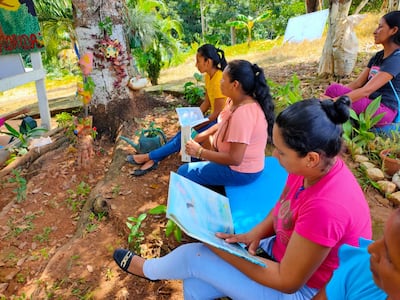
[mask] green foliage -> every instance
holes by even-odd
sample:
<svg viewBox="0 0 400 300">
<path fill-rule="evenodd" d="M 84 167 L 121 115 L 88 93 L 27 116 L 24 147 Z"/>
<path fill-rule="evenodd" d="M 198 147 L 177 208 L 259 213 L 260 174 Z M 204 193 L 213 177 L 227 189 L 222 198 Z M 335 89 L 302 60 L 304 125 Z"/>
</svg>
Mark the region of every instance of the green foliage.
<svg viewBox="0 0 400 300">
<path fill-rule="evenodd" d="M 71 189 L 67 190 L 67 192 L 69 196 L 66 200 L 67 204 L 72 211 L 75 212 L 79 211 L 82 208 L 86 201 L 87 196 L 90 194 L 91 190 L 90 186 L 82 180 L 77 186 L 75 191 Z"/>
<path fill-rule="evenodd" d="M 8 182 L 11 183 L 16 183 L 17 185 L 17 187 L 13 190 L 16 194 L 17 195 L 16 200 L 19 203 L 23 202 L 26 198 L 27 183 L 26 179 L 22 177 L 20 171 L 16 169 L 15 169 L 11 171 L 13 172 L 11 173 L 15 176 L 10 178 L 9 178 Z"/>
<path fill-rule="evenodd" d="M 111 19 L 108 15 L 103 23 L 103 21 L 100 21 L 98 24 L 98 25 L 100 29 L 104 31 L 106 35 L 111 36 L 112 34 L 112 28 L 113 24 Z"/>
<path fill-rule="evenodd" d="M 23 222 L 18 224 L 15 219 L 15 217 L 11 217 L 11 218 L 7 220 L 7 225 L 10 230 L 7 234 L 7 237 L 11 237 L 10 236 L 14 237 L 18 237 L 21 233 L 32 230 L 34 229 L 34 225 L 32 221 L 24 219 Z"/>
<path fill-rule="evenodd" d="M 187 100 L 189 104 L 194 105 L 198 105 L 204 97 L 205 95 L 205 91 L 204 86 L 202 86 L 198 83 L 202 82 L 203 78 L 201 74 L 197 73 L 193 75 L 196 81 L 196 83 L 194 83 L 190 81 L 185 83 L 184 86 L 184 98 Z"/>
<path fill-rule="evenodd" d="M 53 231 L 51 227 L 44 227 L 43 229 L 43 233 L 35 235 L 33 238 L 33 240 L 38 241 L 41 243 L 44 243 L 49 241 L 49 236 L 52 231 Z"/>
<path fill-rule="evenodd" d="M 301 87 L 301 82 L 297 75 L 293 74 L 290 81 L 285 84 L 281 85 L 270 80 L 266 80 L 271 90 L 271 94 L 272 94 L 275 100 L 276 109 L 281 110 L 294 103 L 299 101 L 303 99 Z"/>
<path fill-rule="evenodd" d="M 47 131 L 47 129 L 43 128 L 37 128 L 31 129 L 27 123 L 27 132 L 23 133 L 19 130 L 14 129 L 12 126 L 7 123 L 3 123 L 8 131 L 0 131 L 0 133 L 8 135 L 13 137 L 19 140 L 20 142 L 19 148 L 28 148 L 28 142 L 30 138 L 34 138 L 35 137 L 40 136 L 40 134 Z"/>
<path fill-rule="evenodd" d="M 73 12 L 71 0 L 60 0 L 56 1 L 48 0 L 36 0 L 33 1 L 40 25 L 45 47 L 45 54 L 43 57 L 44 64 L 49 73 L 59 72 L 63 66 L 59 64 L 61 63 L 57 56 L 61 50 L 71 48 L 72 43 L 76 40 L 76 36 L 73 21 Z M 76 71 L 79 69 L 71 66 Z"/>
<path fill-rule="evenodd" d="M 358 147 L 365 151 L 365 147 L 376 138 L 376 134 L 370 130 L 383 118 L 384 114 L 379 114 L 374 116 L 380 105 L 381 97 L 379 96 L 371 102 L 368 106 L 365 111 L 357 115 L 354 110 L 350 109 L 350 118 L 356 123 L 355 127 L 350 120 L 343 124 L 343 137 L 347 143 L 350 150 L 353 155 Z"/>
<path fill-rule="evenodd" d="M 156 127 L 156 125 L 154 121 L 151 121 L 148 127 L 143 128 L 140 130 L 138 130 L 134 133 L 138 136 L 142 136 L 143 135 L 147 137 L 154 137 L 158 136 L 163 135 L 162 129 L 160 127 Z"/>
<path fill-rule="evenodd" d="M 127 31 L 131 49 L 133 49 L 132 53 L 136 61 L 136 65 L 139 69 L 142 75 L 146 72 L 152 84 L 156 85 L 159 77 L 161 68 L 165 65 L 169 65 L 173 58 L 176 57 L 180 49 L 180 39 L 182 35 L 182 27 L 179 21 L 167 14 L 168 8 L 164 1 L 150 0 L 139 0 L 135 1 L 128 1 L 128 12 L 126 22 Z"/>
<path fill-rule="evenodd" d="M 167 237 L 169 237 L 173 232 L 174 238 L 175 236 L 176 241 L 181 242 L 182 238 L 182 231 L 173 220 L 168 219 L 166 226 L 165 232 Z M 166 214 L 167 208 L 165 205 L 160 205 L 148 211 L 149 214 L 154 215 Z"/>
<path fill-rule="evenodd" d="M 161 57 L 161 53 L 159 49 L 155 49 L 151 48 L 148 50 L 144 50 L 141 48 L 137 48 L 133 50 L 133 54 L 136 60 L 137 66 L 142 72 L 146 72 L 150 80 L 153 85 L 157 85 L 160 73 L 163 63 Z"/>
<path fill-rule="evenodd" d="M 59 127 L 65 128 L 69 127 L 73 125 L 74 119 L 73 115 L 67 112 L 62 112 L 60 113 L 55 115 L 55 119 Z"/>
<path fill-rule="evenodd" d="M 246 29 L 248 34 L 247 41 L 248 48 L 250 45 L 252 37 L 252 31 L 255 23 L 262 22 L 266 20 L 270 15 L 270 11 L 267 11 L 255 18 L 250 16 L 244 16 L 246 15 L 239 14 L 236 16 L 236 20 L 227 22 L 227 25 L 239 29 Z"/>
<path fill-rule="evenodd" d="M 127 220 L 126 224 L 129 230 L 128 241 L 129 248 L 131 248 L 134 252 L 139 253 L 141 253 L 141 249 L 140 245 L 141 243 L 144 239 L 144 233 L 141 229 L 142 222 L 146 219 L 147 215 L 146 213 L 141 213 L 138 218 L 134 217 L 128 217 Z"/>
</svg>

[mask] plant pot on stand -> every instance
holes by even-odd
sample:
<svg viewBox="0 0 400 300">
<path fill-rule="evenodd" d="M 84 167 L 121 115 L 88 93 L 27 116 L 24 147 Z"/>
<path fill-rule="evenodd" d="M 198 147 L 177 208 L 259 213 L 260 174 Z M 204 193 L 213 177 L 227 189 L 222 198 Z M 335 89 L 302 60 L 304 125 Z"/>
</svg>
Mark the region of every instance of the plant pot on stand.
<svg viewBox="0 0 400 300">
<path fill-rule="evenodd" d="M 380 152 L 380 156 L 382 160 L 382 165 L 383 169 L 388 175 L 392 177 L 396 172 L 400 170 L 400 150 L 394 149 L 385 149 Z"/>
</svg>

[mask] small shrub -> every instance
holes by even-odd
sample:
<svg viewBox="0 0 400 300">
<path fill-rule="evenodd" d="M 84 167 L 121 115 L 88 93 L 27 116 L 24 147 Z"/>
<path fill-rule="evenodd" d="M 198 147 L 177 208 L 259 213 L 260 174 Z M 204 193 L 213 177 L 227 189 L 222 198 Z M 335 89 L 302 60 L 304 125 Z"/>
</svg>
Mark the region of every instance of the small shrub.
<svg viewBox="0 0 400 300">
<path fill-rule="evenodd" d="M 173 232 L 174 238 L 175 236 L 176 241 L 181 242 L 182 238 L 182 231 L 175 222 L 169 219 L 168 220 L 166 226 L 165 233 L 168 238 Z M 167 208 L 165 205 L 160 205 L 148 211 L 149 214 L 155 215 L 166 214 Z"/>
<path fill-rule="evenodd" d="M 137 217 L 128 217 L 127 220 L 126 224 L 130 232 L 128 236 L 128 244 L 130 249 L 132 246 L 132 250 L 137 253 L 141 253 L 141 246 L 140 248 L 141 243 L 144 239 L 144 233 L 141 229 L 142 222 L 144 221 L 147 216 L 147 214 L 143 213 L 136 218 Z"/>
<path fill-rule="evenodd" d="M 271 94 L 274 95 L 275 104 L 277 109 L 281 110 L 292 104 L 297 102 L 303 99 L 301 87 L 301 82 L 297 75 L 293 73 L 291 80 L 285 84 L 281 85 L 270 80 L 267 80 L 267 84 L 268 84 L 271 90 Z"/>
<path fill-rule="evenodd" d="M 202 75 L 198 73 L 196 73 L 193 75 L 196 81 L 196 83 L 194 83 L 190 81 L 185 83 L 184 86 L 184 98 L 187 100 L 189 104 L 194 105 L 198 105 L 204 97 L 205 95 L 205 91 L 204 87 L 200 85 L 200 82 L 202 82 Z"/>
</svg>

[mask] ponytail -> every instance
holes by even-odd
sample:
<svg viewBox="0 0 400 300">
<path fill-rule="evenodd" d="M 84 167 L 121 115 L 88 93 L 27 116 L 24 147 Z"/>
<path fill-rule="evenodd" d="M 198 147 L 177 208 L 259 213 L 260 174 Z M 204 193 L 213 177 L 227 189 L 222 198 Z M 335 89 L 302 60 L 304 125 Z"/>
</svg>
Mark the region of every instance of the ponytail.
<svg viewBox="0 0 400 300">
<path fill-rule="evenodd" d="M 241 85 L 244 92 L 248 95 L 255 99 L 260 105 L 263 111 L 267 121 L 268 125 L 268 142 L 272 143 L 272 131 L 275 117 L 274 112 L 274 105 L 270 91 L 269 87 L 266 82 L 266 80 L 263 69 L 256 65 L 249 62 L 245 60 L 235 60 L 228 63 L 229 72 L 229 76 L 232 81 L 237 80 Z"/>
<path fill-rule="evenodd" d="M 221 49 L 217 48 L 213 45 L 209 44 L 205 44 L 198 48 L 197 53 L 198 53 L 203 57 L 207 59 L 211 59 L 213 63 L 213 66 L 217 68 L 217 69 L 224 70 L 227 64 L 225 57 L 224 51 Z"/>
</svg>

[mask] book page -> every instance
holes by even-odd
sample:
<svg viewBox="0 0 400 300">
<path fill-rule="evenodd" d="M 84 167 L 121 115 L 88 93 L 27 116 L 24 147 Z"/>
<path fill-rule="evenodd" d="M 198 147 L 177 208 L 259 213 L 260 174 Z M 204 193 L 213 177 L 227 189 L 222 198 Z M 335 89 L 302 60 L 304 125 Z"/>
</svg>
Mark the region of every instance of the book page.
<svg viewBox="0 0 400 300">
<path fill-rule="evenodd" d="M 264 262 L 256 257 L 251 255 L 242 247 L 238 244 L 231 244 L 215 236 L 215 232 L 234 233 L 232 217 L 229 204 L 229 199 L 222 195 L 204 187 L 171 171 L 168 196 L 167 213 L 167 217 L 171 219 L 188 235 L 198 240 L 262 266 L 266 266 Z"/>
<path fill-rule="evenodd" d="M 181 126 L 189 126 L 194 127 L 209 120 L 208 118 L 205 118 L 200 108 L 201 107 L 180 107 L 175 109 L 178 115 L 179 121 Z"/>
</svg>

